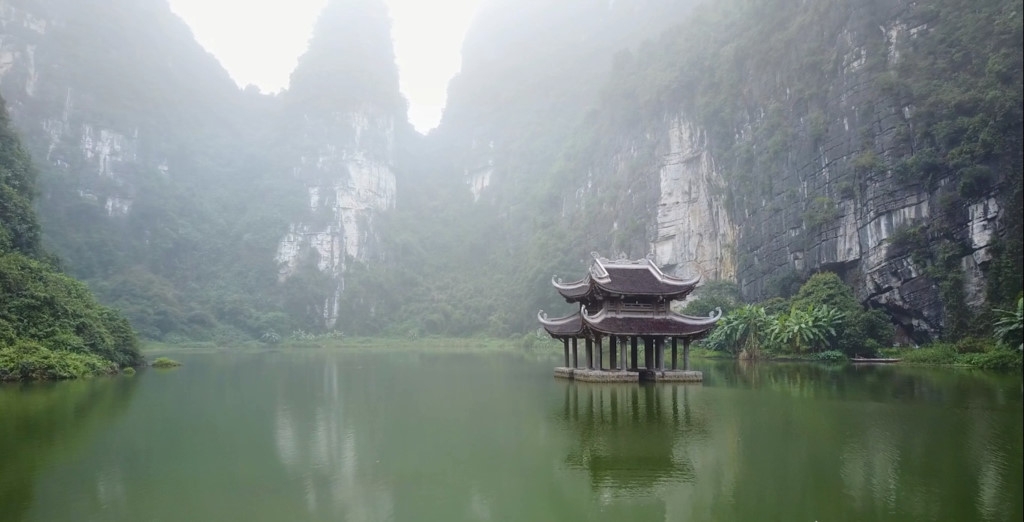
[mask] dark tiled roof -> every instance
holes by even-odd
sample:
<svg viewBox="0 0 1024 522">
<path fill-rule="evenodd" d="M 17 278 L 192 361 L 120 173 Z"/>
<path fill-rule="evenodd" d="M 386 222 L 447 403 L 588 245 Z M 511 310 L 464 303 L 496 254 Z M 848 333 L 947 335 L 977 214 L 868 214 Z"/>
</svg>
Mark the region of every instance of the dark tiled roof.
<svg viewBox="0 0 1024 522">
<path fill-rule="evenodd" d="M 576 313 L 562 318 L 550 319 L 542 311 L 538 315 L 538 319 L 549 334 L 554 338 L 587 336 L 587 330 L 609 335 L 695 337 L 703 336 L 714 328 L 721 314 L 705 317 L 693 317 L 672 313 L 616 313 L 603 310 L 593 314 Z"/>
<path fill-rule="evenodd" d="M 605 309 L 592 313 L 584 309 L 582 313 L 584 323 L 589 330 L 606 334 L 617 335 L 637 335 L 691 337 L 700 336 L 710 331 L 721 317 L 721 310 L 707 317 L 696 317 L 678 314 L 673 312 L 644 312 L 638 311 L 622 312 Z"/>
<path fill-rule="evenodd" d="M 564 283 L 553 278 L 552 283 L 560 294 L 569 302 L 592 303 L 606 296 L 614 299 L 621 298 L 628 299 L 632 297 L 649 299 L 655 297 L 670 300 L 682 299 L 695 289 L 700 277 L 685 281 L 665 274 L 648 258 L 634 261 L 626 260 L 611 261 L 596 255 L 587 275 L 584 279 L 570 283 Z"/>
<path fill-rule="evenodd" d="M 686 321 L 680 316 L 673 314 L 667 316 L 621 316 L 609 315 L 599 316 L 593 320 L 588 317 L 585 321 L 590 328 L 601 333 L 615 335 L 641 335 L 690 337 L 703 334 L 713 329 L 716 323 L 703 324 Z"/>
<path fill-rule="evenodd" d="M 558 292 L 569 302 L 588 301 L 591 299 L 590 295 L 593 289 L 592 285 L 588 284 L 588 285 L 579 287 L 569 288 L 558 288 Z"/>
<path fill-rule="evenodd" d="M 643 265 L 615 266 L 606 264 L 605 269 L 608 275 L 607 281 L 597 281 L 597 285 L 606 292 L 623 295 L 655 295 L 673 299 L 682 297 L 690 293 L 695 287 L 695 283 L 691 283 L 677 280 L 668 280 L 647 266 Z"/>
<path fill-rule="evenodd" d="M 566 317 L 554 319 L 548 319 L 546 315 L 542 312 L 538 314 L 538 318 L 545 330 L 553 337 L 577 337 L 581 335 L 583 331 L 583 323 L 581 314 L 578 312 Z"/>
</svg>

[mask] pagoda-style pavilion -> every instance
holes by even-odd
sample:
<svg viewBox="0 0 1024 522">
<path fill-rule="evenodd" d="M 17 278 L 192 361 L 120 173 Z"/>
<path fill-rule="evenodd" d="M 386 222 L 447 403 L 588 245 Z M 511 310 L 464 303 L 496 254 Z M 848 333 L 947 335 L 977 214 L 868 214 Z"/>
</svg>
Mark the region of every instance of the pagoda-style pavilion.
<svg viewBox="0 0 1024 522">
<path fill-rule="evenodd" d="M 551 282 L 568 303 L 579 303 L 580 310 L 568 316 L 551 319 L 542 310 L 537 317 L 549 335 L 563 342 L 565 366 L 554 370 L 557 376 L 586 381 L 634 381 L 641 380 L 702 381 L 702 373 L 689 370 L 689 349 L 691 341 L 707 335 L 721 316 L 720 310 L 707 317 L 696 317 L 679 314 L 671 310 L 671 302 L 685 298 L 696 286 L 700 278 L 686 280 L 665 275 L 650 257 L 639 260 L 608 260 L 593 253 L 594 261 L 586 277 L 576 282 L 564 283 L 556 277 Z M 581 369 L 578 355 L 578 342 L 581 338 L 585 343 L 585 363 Z M 639 367 L 638 342 L 644 342 L 644 367 Z M 671 345 L 671 368 L 666 370 L 665 349 Z M 682 340 L 682 368 L 678 360 L 678 343 Z M 605 365 L 605 338 L 608 342 L 608 359 Z M 627 344 L 631 350 L 627 360 Z"/>
</svg>

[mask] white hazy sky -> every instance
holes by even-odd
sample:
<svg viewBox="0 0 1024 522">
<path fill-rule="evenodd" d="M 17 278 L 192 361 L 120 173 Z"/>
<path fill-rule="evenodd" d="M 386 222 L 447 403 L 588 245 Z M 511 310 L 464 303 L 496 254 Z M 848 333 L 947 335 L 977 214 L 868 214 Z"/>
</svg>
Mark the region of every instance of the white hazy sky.
<svg viewBox="0 0 1024 522">
<path fill-rule="evenodd" d="M 169 0 L 172 10 L 189 24 L 198 41 L 218 59 L 240 86 L 254 84 L 264 92 L 275 93 L 287 87 L 289 78 L 299 56 L 305 51 L 317 16 L 328 0 Z M 392 34 L 400 77 L 400 89 L 409 101 L 409 118 L 418 131 L 426 132 L 438 124 L 445 101 L 447 83 L 459 70 L 461 63 L 460 49 L 466 30 L 480 0 L 386 0 L 393 20 Z"/>
</svg>

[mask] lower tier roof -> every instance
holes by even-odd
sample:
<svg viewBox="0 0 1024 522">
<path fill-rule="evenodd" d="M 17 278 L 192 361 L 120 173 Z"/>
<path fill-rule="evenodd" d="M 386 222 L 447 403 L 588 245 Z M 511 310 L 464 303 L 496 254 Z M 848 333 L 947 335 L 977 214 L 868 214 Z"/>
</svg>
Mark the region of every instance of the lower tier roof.
<svg viewBox="0 0 1024 522">
<path fill-rule="evenodd" d="M 713 328 L 722 314 L 720 309 L 708 317 L 693 317 L 672 312 L 662 313 L 615 312 L 604 309 L 592 315 L 583 310 L 563 318 L 549 319 L 543 311 L 539 312 L 538 319 L 549 334 L 556 338 L 584 337 L 593 333 L 605 335 L 687 337 L 703 336 Z"/>
</svg>

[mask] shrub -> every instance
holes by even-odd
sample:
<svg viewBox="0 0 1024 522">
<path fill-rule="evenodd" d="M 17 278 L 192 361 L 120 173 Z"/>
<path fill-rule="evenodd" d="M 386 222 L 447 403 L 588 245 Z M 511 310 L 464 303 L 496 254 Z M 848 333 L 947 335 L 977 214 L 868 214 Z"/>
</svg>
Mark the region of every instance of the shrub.
<svg viewBox="0 0 1024 522">
<path fill-rule="evenodd" d="M 839 363 L 849 361 L 845 354 L 837 350 L 827 350 L 829 351 L 820 352 L 812 355 L 812 360 L 831 363 Z"/>
<path fill-rule="evenodd" d="M 971 354 L 988 352 L 994 347 L 990 340 L 975 338 L 965 338 L 955 343 L 954 347 L 957 353 L 962 354 Z"/>
<path fill-rule="evenodd" d="M 127 367 L 122 370 L 122 374 L 126 376 L 133 376 L 136 374 L 136 370 L 132 367 Z"/>
<path fill-rule="evenodd" d="M 1020 351 L 1002 350 L 995 350 L 990 352 L 981 354 L 971 354 L 971 359 L 970 363 L 979 368 L 989 370 L 1021 370 L 1024 359 Z"/>
<path fill-rule="evenodd" d="M 952 345 L 945 343 L 938 343 L 928 346 L 903 352 L 899 354 L 903 362 L 921 364 L 955 364 L 959 362 L 955 349 Z"/>
<path fill-rule="evenodd" d="M 812 306 L 824 305 L 834 309 L 843 314 L 843 319 L 834 325 L 835 331 L 828 348 L 840 350 L 849 356 L 864 353 L 868 342 L 873 340 L 876 344 L 871 347 L 891 344 L 893 329 L 884 313 L 879 310 L 866 310 L 856 299 L 851 288 L 846 285 L 836 274 L 829 272 L 822 272 L 812 276 L 800 289 L 792 301 L 793 307 L 802 309 Z"/>
<path fill-rule="evenodd" d="M 817 229 L 835 220 L 839 215 L 839 210 L 836 205 L 831 199 L 824 197 L 819 197 L 812 200 L 803 216 L 808 228 Z"/>
<path fill-rule="evenodd" d="M 181 366 L 180 362 L 164 357 L 160 357 L 155 359 L 151 365 L 155 368 L 172 368 L 176 367 Z"/>
<path fill-rule="evenodd" d="M 95 355 L 89 354 L 50 350 L 38 343 L 30 341 L 21 341 L 11 347 L 0 349 L 0 381 L 72 379 L 91 375 L 116 373 L 116 365 Z"/>
</svg>

